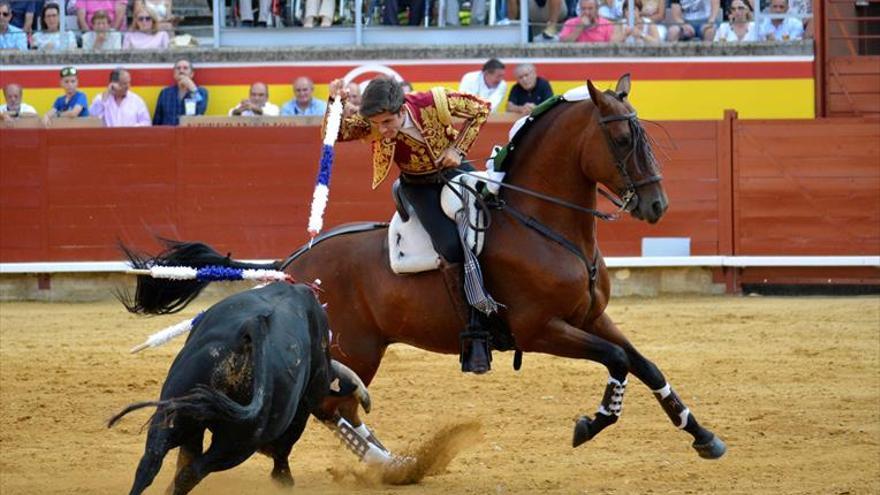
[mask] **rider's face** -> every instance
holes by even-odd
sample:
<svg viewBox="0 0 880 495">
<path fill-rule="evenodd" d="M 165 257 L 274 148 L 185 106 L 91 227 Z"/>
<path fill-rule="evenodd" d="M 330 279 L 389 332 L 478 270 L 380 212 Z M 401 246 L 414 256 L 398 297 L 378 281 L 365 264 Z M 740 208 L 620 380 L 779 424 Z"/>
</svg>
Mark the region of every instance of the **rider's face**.
<svg viewBox="0 0 880 495">
<path fill-rule="evenodd" d="M 404 123 L 405 109 L 403 107 L 398 113 L 384 112 L 367 118 L 385 139 L 394 139 Z"/>
</svg>

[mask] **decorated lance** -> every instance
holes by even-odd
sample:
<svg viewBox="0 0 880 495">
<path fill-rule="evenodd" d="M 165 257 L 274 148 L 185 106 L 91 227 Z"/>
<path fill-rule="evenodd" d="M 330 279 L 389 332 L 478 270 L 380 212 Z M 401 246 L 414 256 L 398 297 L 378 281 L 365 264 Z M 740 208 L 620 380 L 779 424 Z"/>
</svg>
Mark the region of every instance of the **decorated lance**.
<svg viewBox="0 0 880 495">
<path fill-rule="evenodd" d="M 147 348 L 154 348 L 162 345 L 181 335 L 186 333 L 196 326 L 203 316 L 205 312 L 201 312 L 195 317 L 168 327 L 148 337 L 143 343 L 136 346 L 129 351 L 133 354 L 139 352 Z"/>
<path fill-rule="evenodd" d="M 308 225 L 308 232 L 312 240 L 323 229 L 323 216 L 329 199 L 329 186 L 334 158 L 334 146 L 340 129 L 343 107 L 341 98 L 338 94 L 330 105 L 329 113 L 327 118 L 319 168 L 312 200 L 311 208 Z"/>
</svg>

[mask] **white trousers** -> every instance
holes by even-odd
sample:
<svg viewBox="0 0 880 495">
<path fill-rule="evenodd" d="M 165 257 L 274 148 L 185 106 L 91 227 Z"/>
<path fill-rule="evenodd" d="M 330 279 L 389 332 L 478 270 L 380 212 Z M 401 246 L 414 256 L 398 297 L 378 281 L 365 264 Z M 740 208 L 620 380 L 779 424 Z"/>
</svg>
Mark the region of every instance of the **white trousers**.
<svg viewBox="0 0 880 495">
<path fill-rule="evenodd" d="M 242 21 L 254 21 L 252 0 L 239 0 L 240 15 Z M 271 4 L 272 0 L 259 0 L 259 16 L 258 20 L 262 22 L 268 22 L 271 16 Z"/>
<path fill-rule="evenodd" d="M 306 0 L 305 9 L 305 17 L 319 17 L 332 19 L 334 17 L 335 9 L 335 0 Z"/>
</svg>

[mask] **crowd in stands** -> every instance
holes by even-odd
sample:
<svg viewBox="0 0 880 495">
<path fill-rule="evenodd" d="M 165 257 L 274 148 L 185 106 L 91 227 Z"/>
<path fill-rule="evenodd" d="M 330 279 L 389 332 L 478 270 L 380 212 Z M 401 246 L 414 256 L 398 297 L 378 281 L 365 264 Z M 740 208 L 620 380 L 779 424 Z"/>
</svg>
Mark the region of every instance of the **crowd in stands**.
<svg viewBox="0 0 880 495">
<path fill-rule="evenodd" d="M 161 90 L 151 117 L 145 101 L 131 89 L 132 78 L 129 71 L 121 67 L 109 71 L 106 89 L 95 97 L 90 105 L 87 95 L 79 90 L 79 75 L 76 67 L 70 66 L 61 68 L 59 85 L 63 91 L 45 115 L 39 116 L 36 109 L 24 101 L 24 91 L 21 85 L 9 82 L 3 89 L 5 103 L 0 106 L 0 121 L 12 121 L 23 118 L 41 118 L 45 127 L 51 127 L 56 119 L 73 119 L 91 116 L 100 119 L 105 127 L 130 127 L 158 125 L 177 126 L 182 116 L 205 116 L 209 97 L 207 89 L 196 84 L 194 65 L 187 59 L 180 59 L 172 67 L 174 83 Z M 539 77 L 534 64 L 524 63 L 514 67 L 513 74 L 516 82 L 508 93 L 506 80 L 507 68 L 499 59 L 491 58 L 478 70 L 464 74 L 459 84 L 458 91 L 477 95 L 489 101 L 493 113 L 501 113 L 503 99 L 507 99 L 506 111 L 515 114 L 527 114 L 540 104 L 553 96 L 552 87 L 546 79 Z M 303 76 L 293 80 L 293 98 L 279 106 L 271 102 L 268 84 L 258 81 L 251 84 L 247 98 L 228 110 L 227 116 L 294 116 L 324 116 L 328 103 L 315 97 L 313 80 Z M 346 88 L 348 96 L 344 111 L 348 115 L 358 111 L 363 83 L 349 82 Z M 401 85 L 407 93 L 412 92 L 412 85 L 402 80 Z"/>
<path fill-rule="evenodd" d="M 812 0 L 634 0 L 631 22 L 628 0 L 529 0 L 529 19 L 535 29 L 534 42 L 617 42 L 650 44 L 694 40 L 733 42 L 774 40 L 787 41 L 811 36 Z M 85 50 L 160 50 L 190 42 L 191 37 L 174 35 L 180 19 L 174 14 L 171 0 L 0 0 L 0 50 L 38 50 L 42 51 Z M 381 23 L 391 25 L 402 23 L 417 25 L 423 22 L 426 6 L 437 9 L 436 3 L 422 0 L 368 0 L 365 5 L 381 9 Z M 434 13 L 447 26 L 480 25 L 489 23 L 486 0 L 445 0 L 443 13 Z M 350 0 L 305 0 L 302 16 L 291 23 L 306 28 L 331 26 L 341 21 L 337 2 Z M 278 2 L 260 0 L 256 23 L 252 0 L 238 0 L 237 16 L 240 27 L 263 26 L 270 24 Z M 519 18 L 519 0 L 500 0 L 493 20 L 502 25 L 514 22 Z M 756 2 L 761 2 L 762 13 L 759 26 L 754 23 Z M 67 16 L 76 21 L 61 22 Z"/>
</svg>

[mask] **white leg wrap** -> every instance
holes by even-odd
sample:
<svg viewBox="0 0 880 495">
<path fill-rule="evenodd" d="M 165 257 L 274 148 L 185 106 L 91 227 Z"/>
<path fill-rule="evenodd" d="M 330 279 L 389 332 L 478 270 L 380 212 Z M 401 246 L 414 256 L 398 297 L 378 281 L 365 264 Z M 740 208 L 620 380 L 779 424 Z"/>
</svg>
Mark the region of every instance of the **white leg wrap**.
<svg viewBox="0 0 880 495">
<path fill-rule="evenodd" d="M 343 418 L 339 418 L 335 424 L 331 421 L 324 423 L 333 431 L 343 444 L 361 460 L 369 464 L 390 464 L 393 460 L 391 453 L 368 440 L 371 435 L 368 428 L 363 424 L 356 428 Z"/>
<path fill-rule="evenodd" d="M 673 423 L 679 429 L 684 429 L 687 425 L 690 412 L 667 382 L 662 388 L 652 391 L 659 402 Z"/>
</svg>

